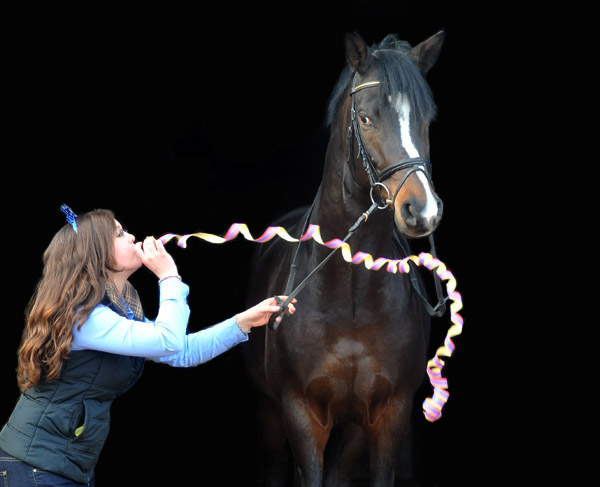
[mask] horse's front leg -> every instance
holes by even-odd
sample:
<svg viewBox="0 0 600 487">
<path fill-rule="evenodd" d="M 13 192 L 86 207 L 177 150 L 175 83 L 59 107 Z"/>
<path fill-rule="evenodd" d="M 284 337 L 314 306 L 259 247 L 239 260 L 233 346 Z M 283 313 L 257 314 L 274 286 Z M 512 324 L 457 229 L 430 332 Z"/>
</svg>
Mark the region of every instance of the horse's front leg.
<svg viewBox="0 0 600 487">
<path fill-rule="evenodd" d="M 323 475 L 323 454 L 331 429 L 328 419 L 323 416 L 323 412 L 313 410 L 309 401 L 298 393 L 290 393 L 285 398 L 282 405 L 285 433 L 291 447 L 295 464 L 295 486 L 302 487 L 321 487 Z"/>
<path fill-rule="evenodd" d="M 367 428 L 367 433 L 370 451 L 371 487 L 390 487 L 394 486 L 397 460 L 400 454 L 401 446 L 406 436 L 410 421 L 412 407 L 410 402 L 395 397 L 378 417 L 376 421 Z"/>
</svg>

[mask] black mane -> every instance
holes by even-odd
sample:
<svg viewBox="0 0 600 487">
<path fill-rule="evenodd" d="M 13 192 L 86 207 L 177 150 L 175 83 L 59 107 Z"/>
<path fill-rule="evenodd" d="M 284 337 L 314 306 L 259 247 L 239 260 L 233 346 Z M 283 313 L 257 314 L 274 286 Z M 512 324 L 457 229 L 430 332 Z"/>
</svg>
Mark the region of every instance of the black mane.
<svg viewBox="0 0 600 487">
<path fill-rule="evenodd" d="M 414 62 L 407 54 L 411 47 L 409 43 L 398 39 L 396 35 L 388 35 L 380 43 L 370 47 L 369 51 L 374 58 L 380 73 L 379 81 L 382 81 L 380 92 L 380 106 L 391 95 L 398 92 L 406 93 L 416 116 L 422 118 L 428 123 L 435 118 L 436 108 L 430 88 Z M 342 98 L 347 95 L 352 74 L 347 65 L 340 75 L 329 101 L 326 123 L 328 127 L 332 125 L 335 113 Z"/>
</svg>

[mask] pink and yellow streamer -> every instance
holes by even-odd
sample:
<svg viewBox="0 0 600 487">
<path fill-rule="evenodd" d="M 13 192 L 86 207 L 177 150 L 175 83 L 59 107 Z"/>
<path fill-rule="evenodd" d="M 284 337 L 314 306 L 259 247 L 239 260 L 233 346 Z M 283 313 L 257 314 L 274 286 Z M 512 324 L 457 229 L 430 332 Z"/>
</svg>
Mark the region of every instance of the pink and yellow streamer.
<svg viewBox="0 0 600 487">
<path fill-rule="evenodd" d="M 233 223 L 223 237 L 212 234 L 200 232 L 186 235 L 166 234 L 159 238 L 164 244 L 175 238 L 179 247 L 186 248 L 188 239 L 194 237 L 215 244 L 221 244 L 237 238 L 240 234 L 246 239 L 253 242 L 262 243 L 269 241 L 276 236 L 288 242 L 306 241 L 312 238 L 318 243 L 332 249 L 340 248 L 344 260 L 353 264 L 363 263 L 368 270 L 379 270 L 385 266 L 387 272 L 394 273 L 406 273 L 410 271 L 409 261 L 435 272 L 446 285 L 447 294 L 451 302 L 450 307 L 450 319 L 452 323 L 446 335 L 443 345 L 437 349 L 435 355 L 427 364 L 427 373 L 433 389 L 433 395 L 423 401 L 423 411 L 426 419 L 432 422 L 438 420 L 441 416 L 443 408 L 449 396 L 447 379 L 442 376 L 442 372 L 445 362 L 442 357 L 447 358 L 451 357 L 455 349 L 453 338 L 461 334 L 463 326 L 463 317 L 458 313 L 462 308 L 462 297 L 456 290 L 456 279 L 443 262 L 428 253 L 421 253 L 417 256 L 412 255 L 402 259 L 373 258 L 370 254 L 363 252 L 357 252 L 353 256 L 349 244 L 339 239 L 334 239 L 324 242 L 318 225 L 311 224 L 299 239 L 292 237 L 283 227 L 275 226 L 269 226 L 261 236 L 254 238 L 245 224 L 241 223 Z"/>
</svg>

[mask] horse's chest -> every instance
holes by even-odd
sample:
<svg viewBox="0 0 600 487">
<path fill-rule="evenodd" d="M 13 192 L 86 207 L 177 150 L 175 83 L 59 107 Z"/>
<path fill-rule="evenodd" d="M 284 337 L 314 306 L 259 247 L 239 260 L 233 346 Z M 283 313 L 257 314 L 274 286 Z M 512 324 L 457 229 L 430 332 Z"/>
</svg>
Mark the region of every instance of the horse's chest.
<svg viewBox="0 0 600 487">
<path fill-rule="evenodd" d="M 323 371 L 328 376 L 345 383 L 355 391 L 366 381 L 376 375 L 388 375 L 392 381 L 399 362 L 391 358 L 395 348 L 394 343 L 386 342 L 385 337 L 374 334 L 366 334 L 357 338 L 341 335 L 332 340 L 325 348 L 325 352 L 314 368 L 313 372 Z"/>
<path fill-rule="evenodd" d="M 370 421 L 381 408 L 385 408 L 392 397 L 406 389 L 417 357 L 423 356 L 418 362 L 424 362 L 424 355 L 418 335 L 410 328 L 398 326 L 382 326 L 380 321 L 360 326 L 334 326 L 316 319 L 299 324 L 290 322 L 285 330 L 286 338 L 273 350 L 278 358 L 277 363 L 286 367 L 271 368 L 272 385 L 279 384 L 282 393 L 304 398 L 312 413 L 318 416 L 320 424 L 325 424 L 333 417 L 337 420 Z"/>
<path fill-rule="evenodd" d="M 336 418 L 336 421 L 353 420 L 360 422 L 370 419 L 373 415 L 374 408 L 378 410 L 385 405 L 394 394 L 400 384 L 397 363 L 387 362 L 372 351 L 367 343 L 343 336 L 331 344 L 327 354 L 313 361 L 313 365 L 304 380 L 304 387 L 302 392 L 311 412 L 324 425 L 331 419 Z"/>
<path fill-rule="evenodd" d="M 406 330 L 396 327 L 395 331 L 381 327 L 379 323 L 357 327 L 344 327 L 318 326 L 314 320 L 311 325 L 303 327 L 304 332 L 299 332 L 302 326 L 298 326 L 279 350 L 280 358 L 289 364 L 289 370 L 299 375 L 300 383 L 306 383 L 316 376 L 324 375 L 348 388 L 355 388 L 374 375 L 386 375 L 394 382 L 403 367 L 403 363 L 411 349 L 415 349 L 415 338 Z"/>
</svg>

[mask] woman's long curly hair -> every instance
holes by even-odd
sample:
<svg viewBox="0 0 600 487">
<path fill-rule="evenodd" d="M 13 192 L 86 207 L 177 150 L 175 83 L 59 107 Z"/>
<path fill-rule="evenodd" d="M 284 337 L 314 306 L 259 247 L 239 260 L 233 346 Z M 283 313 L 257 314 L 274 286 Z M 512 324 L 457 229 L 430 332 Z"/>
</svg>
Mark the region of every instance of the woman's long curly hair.
<svg viewBox="0 0 600 487">
<path fill-rule="evenodd" d="M 44 270 L 26 310 L 25 328 L 18 354 L 17 377 L 19 388 L 23 391 L 35 385 L 42 379 L 53 381 L 59 376 L 64 360 L 68 359 L 73 339 L 73 328 L 75 324 L 80 328 L 96 305 L 104 298 L 107 283 L 115 270 L 114 241 L 116 226 L 114 214 L 109 210 L 94 210 L 77 218 L 77 234 L 71 225 L 67 224 L 55 235 L 43 256 Z"/>
</svg>

